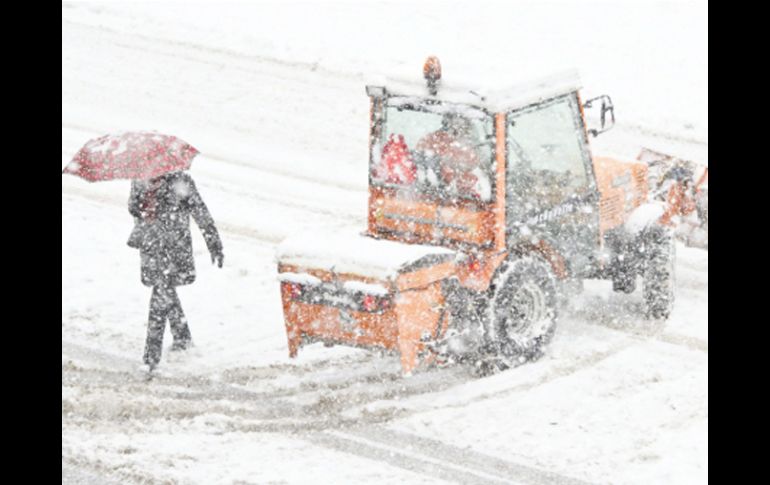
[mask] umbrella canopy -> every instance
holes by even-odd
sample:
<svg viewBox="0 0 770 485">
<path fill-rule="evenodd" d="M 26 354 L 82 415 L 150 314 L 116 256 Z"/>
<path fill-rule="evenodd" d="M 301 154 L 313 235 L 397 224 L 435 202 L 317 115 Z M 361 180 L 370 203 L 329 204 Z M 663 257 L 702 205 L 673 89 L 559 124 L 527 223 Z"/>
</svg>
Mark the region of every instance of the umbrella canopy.
<svg viewBox="0 0 770 485">
<path fill-rule="evenodd" d="M 91 140 L 82 147 L 62 172 L 75 175 L 92 182 L 119 179 L 150 179 L 171 172 L 189 169 L 192 161 L 199 151 L 179 138 L 154 132 L 139 131 L 107 135 Z"/>
</svg>

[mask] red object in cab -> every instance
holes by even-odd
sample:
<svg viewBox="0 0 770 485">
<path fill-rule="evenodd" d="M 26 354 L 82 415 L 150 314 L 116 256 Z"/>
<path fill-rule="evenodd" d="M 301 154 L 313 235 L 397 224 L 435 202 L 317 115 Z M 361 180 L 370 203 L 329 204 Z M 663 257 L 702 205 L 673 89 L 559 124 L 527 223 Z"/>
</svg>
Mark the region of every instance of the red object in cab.
<svg viewBox="0 0 770 485">
<path fill-rule="evenodd" d="M 380 169 L 386 173 L 377 173 L 379 178 L 383 178 L 386 183 L 405 184 L 410 184 L 414 182 L 416 178 L 416 166 L 409 152 L 408 146 L 405 142 L 403 135 L 399 135 L 391 134 L 382 151 Z"/>
</svg>

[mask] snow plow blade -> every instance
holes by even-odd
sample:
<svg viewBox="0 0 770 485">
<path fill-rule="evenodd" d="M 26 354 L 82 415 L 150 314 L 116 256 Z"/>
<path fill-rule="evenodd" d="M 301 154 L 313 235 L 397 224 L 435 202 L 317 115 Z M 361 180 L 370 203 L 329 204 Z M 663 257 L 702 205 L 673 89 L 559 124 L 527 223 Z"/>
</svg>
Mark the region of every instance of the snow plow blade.
<svg viewBox="0 0 770 485">
<path fill-rule="evenodd" d="M 674 226 L 677 237 L 689 246 L 708 249 L 708 166 L 679 158 L 644 147 L 636 158 L 649 166 L 648 172 L 650 191 L 650 200 L 657 200 L 665 202 L 667 211 L 664 217 Z"/>
<path fill-rule="evenodd" d="M 399 354 L 403 373 L 408 375 L 421 363 L 429 363 L 434 357 L 424 342 L 440 337 L 446 330 L 441 282 L 455 271 L 455 252 L 439 247 L 412 245 L 377 239 L 363 235 L 315 234 L 311 244 L 304 238 L 289 238 L 278 249 L 278 278 L 281 283 L 281 293 L 290 357 L 295 357 L 301 346 L 316 342 L 388 350 Z"/>
</svg>

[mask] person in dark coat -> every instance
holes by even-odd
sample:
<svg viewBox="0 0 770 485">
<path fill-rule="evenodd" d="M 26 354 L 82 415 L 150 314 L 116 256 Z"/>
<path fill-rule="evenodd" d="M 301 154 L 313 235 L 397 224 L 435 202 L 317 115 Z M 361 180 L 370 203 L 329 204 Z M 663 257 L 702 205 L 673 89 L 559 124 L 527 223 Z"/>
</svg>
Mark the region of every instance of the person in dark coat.
<svg viewBox="0 0 770 485">
<path fill-rule="evenodd" d="M 135 220 L 135 226 L 128 242 L 129 246 L 139 249 L 141 261 L 141 280 L 144 285 L 152 287 L 147 336 L 143 360 L 152 371 L 160 361 L 166 320 L 169 320 L 173 340 L 172 350 L 185 350 L 191 345 L 191 334 L 175 287 L 192 283 L 196 277 L 189 220 L 191 215 L 201 230 L 212 259 L 221 269 L 224 259 L 222 243 L 214 222 L 191 177 L 187 172 L 172 172 L 147 181 L 133 180 L 128 207 Z"/>
</svg>

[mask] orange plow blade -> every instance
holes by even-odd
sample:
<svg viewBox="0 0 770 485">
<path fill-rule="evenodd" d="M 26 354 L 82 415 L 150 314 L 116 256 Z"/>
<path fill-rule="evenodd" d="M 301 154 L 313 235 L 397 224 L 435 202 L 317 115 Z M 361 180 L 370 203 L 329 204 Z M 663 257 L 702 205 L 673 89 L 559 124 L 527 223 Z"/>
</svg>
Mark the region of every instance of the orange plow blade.
<svg viewBox="0 0 770 485">
<path fill-rule="evenodd" d="M 667 210 L 664 216 L 668 222 L 675 226 L 677 237 L 682 240 L 689 246 L 708 248 L 708 166 L 649 149 L 644 147 L 636 158 L 649 166 L 650 199 L 666 202 Z"/>
<path fill-rule="evenodd" d="M 304 238 L 287 238 L 279 249 L 278 272 L 290 357 L 295 357 L 302 346 L 315 342 L 387 350 L 399 355 L 403 374 L 409 374 L 421 364 L 429 364 L 434 358 L 424 341 L 439 339 L 447 329 L 441 281 L 455 274 L 455 253 L 445 248 L 405 244 L 393 241 L 375 239 L 364 235 L 326 234 L 317 232 L 309 245 Z"/>
</svg>

